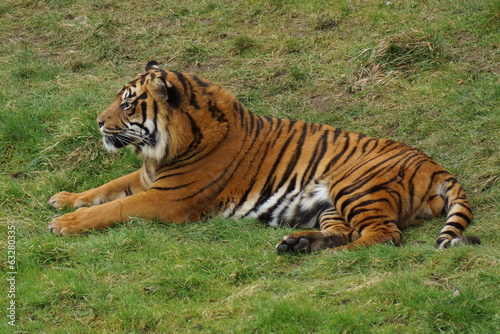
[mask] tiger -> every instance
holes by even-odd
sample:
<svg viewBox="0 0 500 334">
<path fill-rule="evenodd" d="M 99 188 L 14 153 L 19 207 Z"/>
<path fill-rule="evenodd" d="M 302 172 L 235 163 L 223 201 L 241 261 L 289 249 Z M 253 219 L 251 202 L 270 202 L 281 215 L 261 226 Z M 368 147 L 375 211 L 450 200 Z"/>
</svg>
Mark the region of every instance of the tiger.
<svg viewBox="0 0 500 334">
<path fill-rule="evenodd" d="M 252 218 L 271 226 L 295 227 L 297 231 L 282 238 L 276 246 L 277 253 L 308 253 L 328 249 L 332 251 L 353 250 L 383 243 L 401 245 L 403 228 L 420 224 L 424 220 L 446 214 L 445 226 L 440 230 L 436 243 L 438 249 L 460 244 L 480 244 L 479 237 L 461 235 L 473 218 L 471 206 L 460 183 L 432 159 L 417 149 L 389 139 L 378 139 L 326 125 L 254 114 L 246 108 L 224 87 L 194 75 L 161 68 L 155 60 L 147 63 L 144 72 L 120 89 L 113 103 L 96 118 L 106 150 L 113 151 L 128 147 L 143 160 L 140 169 L 96 188 L 79 193 L 61 192 L 50 198 L 49 203 L 53 208 L 72 207 L 77 209 L 53 219 L 49 225 L 50 232 L 59 235 L 77 235 L 89 230 L 100 230 L 134 217 L 159 220 L 168 223 L 185 223 L 206 220 L 214 216 L 229 219 Z"/>
</svg>

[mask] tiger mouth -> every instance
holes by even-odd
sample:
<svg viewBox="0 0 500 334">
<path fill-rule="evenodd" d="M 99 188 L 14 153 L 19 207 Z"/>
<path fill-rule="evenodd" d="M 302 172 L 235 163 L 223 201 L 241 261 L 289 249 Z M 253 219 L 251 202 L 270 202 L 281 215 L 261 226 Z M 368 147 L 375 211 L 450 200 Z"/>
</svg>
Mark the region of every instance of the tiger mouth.
<svg viewBox="0 0 500 334">
<path fill-rule="evenodd" d="M 103 134 L 103 142 L 104 146 L 108 151 L 113 152 L 123 148 L 129 145 L 133 142 L 130 138 L 118 135 L 109 135 Z"/>
<path fill-rule="evenodd" d="M 108 148 L 116 149 L 120 149 L 125 147 L 133 143 L 133 139 L 124 136 L 116 135 L 113 136 L 109 135 L 105 135 L 103 138 L 105 146 Z"/>
<path fill-rule="evenodd" d="M 150 136 L 145 137 L 141 136 L 129 131 L 120 132 L 109 134 L 103 132 L 103 139 L 105 147 L 110 151 L 114 151 L 123 148 L 127 146 L 134 146 L 138 147 L 147 146 L 153 147 L 156 145 L 156 141 L 154 137 Z"/>
</svg>

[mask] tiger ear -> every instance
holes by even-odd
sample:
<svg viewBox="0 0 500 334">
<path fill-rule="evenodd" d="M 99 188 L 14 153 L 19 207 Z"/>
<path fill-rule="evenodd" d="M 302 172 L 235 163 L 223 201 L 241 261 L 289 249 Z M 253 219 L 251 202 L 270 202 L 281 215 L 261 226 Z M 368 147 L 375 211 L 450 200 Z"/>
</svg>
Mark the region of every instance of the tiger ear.
<svg viewBox="0 0 500 334">
<path fill-rule="evenodd" d="M 154 60 L 153 60 L 151 61 L 150 61 L 146 64 L 145 71 L 148 71 L 154 69 L 160 69 L 158 62 Z"/>
<path fill-rule="evenodd" d="M 155 77 L 154 80 L 153 80 L 156 85 L 160 87 L 164 87 L 164 89 L 168 89 L 172 87 L 173 86 L 171 82 L 167 80 L 163 77 Z"/>
<path fill-rule="evenodd" d="M 152 86 L 154 94 L 156 95 L 156 98 L 161 99 L 168 100 L 168 89 L 173 85 L 163 77 L 158 77 L 153 74 L 152 79 L 150 83 L 150 86 Z"/>
<path fill-rule="evenodd" d="M 180 108 L 181 100 L 180 93 L 177 87 L 163 77 L 155 77 L 151 83 L 154 87 L 153 91 L 156 99 L 162 100 L 166 100 L 171 107 L 176 108 Z"/>
</svg>

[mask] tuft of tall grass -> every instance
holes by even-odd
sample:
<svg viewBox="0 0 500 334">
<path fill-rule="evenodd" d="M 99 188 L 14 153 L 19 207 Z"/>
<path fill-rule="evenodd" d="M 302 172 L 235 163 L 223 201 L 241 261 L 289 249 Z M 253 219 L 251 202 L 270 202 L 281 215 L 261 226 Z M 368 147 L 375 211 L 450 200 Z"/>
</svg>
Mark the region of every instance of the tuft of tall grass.
<svg viewBox="0 0 500 334">
<path fill-rule="evenodd" d="M 231 42 L 233 52 L 238 55 L 255 48 L 257 45 L 257 41 L 254 39 L 246 35 L 238 35 L 233 38 Z"/>
<path fill-rule="evenodd" d="M 363 49 L 359 54 L 357 58 L 361 60 L 361 69 L 358 71 L 356 79 L 351 89 L 355 91 L 359 89 L 367 82 L 372 81 L 379 85 L 388 82 L 395 75 L 401 74 L 409 76 L 427 68 L 427 69 L 437 65 L 443 61 L 443 50 L 438 39 L 421 31 L 412 30 L 401 32 L 387 37 L 381 40 L 376 47 Z"/>
</svg>

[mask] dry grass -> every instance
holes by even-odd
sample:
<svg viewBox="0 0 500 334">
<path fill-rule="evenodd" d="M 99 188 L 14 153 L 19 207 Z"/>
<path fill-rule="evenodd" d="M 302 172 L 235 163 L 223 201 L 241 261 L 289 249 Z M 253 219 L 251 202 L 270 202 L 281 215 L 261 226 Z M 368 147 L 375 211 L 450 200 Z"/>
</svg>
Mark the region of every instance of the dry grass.
<svg viewBox="0 0 500 334">
<path fill-rule="evenodd" d="M 435 40 L 430 34 L 415 30 L 401 32 L 384 38 L 378 43 L 376 47 L 363 49 L 357 57 L 362 62 L 355 78 L 351 90 L 354 91 L 360 90 L 366 83 L 373 83 L 377 85 L 385 85 L 390 83 L 393 78 L 399 75 L 410 76 L 416 74 L 424 68 L 428 68 L 437 64 L 444 59 L 439 48 L 441 48 Z"/>
</svg>

